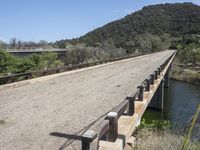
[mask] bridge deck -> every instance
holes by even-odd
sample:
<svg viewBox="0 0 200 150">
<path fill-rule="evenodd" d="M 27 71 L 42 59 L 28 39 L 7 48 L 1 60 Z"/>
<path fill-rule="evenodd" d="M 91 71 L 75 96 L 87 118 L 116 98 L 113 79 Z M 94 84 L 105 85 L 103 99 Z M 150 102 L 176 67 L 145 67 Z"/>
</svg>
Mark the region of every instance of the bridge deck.
<svg viewBox="0 0 200 150">
<path fill-rule="evenodd" d="M 0 124 L 0 149 L 58 149 L 67 144 L 67 139 L 62 139 L 48 135 L 52 132 L 59 132 L 69 134 L 75 134 L 120 103 L 125 97 L 135 92 L 138 85 L 175 51 L 165 51 L 111 63 L 88 68 L 58 74 L 22 82 L 16 83 L 12 86 L 0 86 L 0 120 L 4 120 L 6 122 Z"/>
</svg>

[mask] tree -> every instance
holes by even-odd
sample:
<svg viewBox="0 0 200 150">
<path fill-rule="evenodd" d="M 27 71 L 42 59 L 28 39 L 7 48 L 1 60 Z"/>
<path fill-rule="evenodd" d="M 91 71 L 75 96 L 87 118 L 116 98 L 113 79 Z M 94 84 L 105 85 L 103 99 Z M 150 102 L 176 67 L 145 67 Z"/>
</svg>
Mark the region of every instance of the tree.
<svg viewBox="0 0 200 150">
<path fill-rule="evenodd" d="M 19 40 L 17 44 L 17 47 L 20 48 L 21 48 L 22 44 L 23 43 Z"/>
<path fill-rule="evenodd" d="M 183 46 L 179 46 L 178 49 L 178 56 L 181 62 L 184 63 L 193 63 L 191 64 L 195 65 L 200 62 L 200 47 L 198 47 L 194 44 L 188 44 L 190 45 Z"/>
<path fill-rule="evenodd" d="M 136 49 L 137 49 L 141 52 L 147 52 L 152 50 L 152 45 L 151 41 L 149 37 L 150 36 L 147 32 L 146 34 L 137 35 L 135 38 L 135 45 Z"/>
<path fill-rule="evenodd" d="M 43 54 L 39 55 L 39 62 L 37 68 L 40 69 L 44 69 L 58 67 L 63 66 L 63 62 L 59 60 L 58 61 L 58 57 L 57 53 L 51 52 L 44 52 L 46 53 L 41 53 Z"/>
<path fill-rule="evenodd" d="M 10 44 L 12 48 L 15 48 L 17 45 L 17 39 L 16 38 L 12 38 L 10 41 Z"/>
<path fill-rule="evenodd" d="M 48 46 L 48 42 L 44 40 L 40 40 L 38 44 L 39 47 L 47 47 Z"/>
<path fill-rule="evenodd" d="M 8 53 L 2 50 L 0 50 L 0 73 L 3 74 L 12 72 L 12 71 L 14 67 L 15 62 L 15 58 Z"/>
<path fill-rule="evenodd" d="M 52 68 L 56 67 L 60 67 L 64 65 L 63 64 L 62 61 L 59 60 L 56 53 L 51 52 L 40 54 L 33 54 L 32 56 L 28 57 L 23 57 L 21 58 L 15 57 L 4 51 L 0 50 L 0 75 L 4 75 L 8 73 L 23 73 L 29 71 Z"/>
</svg>

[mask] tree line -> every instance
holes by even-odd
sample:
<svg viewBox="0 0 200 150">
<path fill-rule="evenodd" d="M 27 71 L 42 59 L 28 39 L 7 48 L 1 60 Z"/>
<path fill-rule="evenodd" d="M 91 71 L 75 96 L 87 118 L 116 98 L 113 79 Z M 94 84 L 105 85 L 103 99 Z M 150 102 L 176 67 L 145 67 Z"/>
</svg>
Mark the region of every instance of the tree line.
<svg viewBox="0 0 200 150">
<path fill-rule="evenodd" d="M 9 42 L 10 43 L 8 43 L 1 41 L 0 42 L 0 48 L 5 49 L 24 49 L 39 48 L 47 48 L 51 47 L 49 43 L 48 42 L 44 40 L 40 40 L 39 42 L 29 41 L 25 41 L 19 40 L 16 38 L 11 38 Z"/>
<path fill-rule="evenodd" d="M 56 53 L 50 52 L 39 54 L 34 54 L 28 57 L 21 57 L 23 58 L 16 57 L 2 50 L 0 50 L 0 76 L 8 75 L 10 74 L 25 73 L 23 72 L 38 70 L 51 68 L 63 66 L 64 65 L 62 61 L 58 59 L 58 57 Z"/>
</svg>

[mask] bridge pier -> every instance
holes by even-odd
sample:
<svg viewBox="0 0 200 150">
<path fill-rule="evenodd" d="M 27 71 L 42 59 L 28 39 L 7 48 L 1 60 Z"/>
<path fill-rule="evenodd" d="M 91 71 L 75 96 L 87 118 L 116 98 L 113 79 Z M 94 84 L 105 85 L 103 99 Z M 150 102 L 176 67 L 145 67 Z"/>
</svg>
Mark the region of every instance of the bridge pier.
<svg viewBox="0 0 200 150">
<path fill-rule="evenodd" d="M 148 107 L 150 108 L 154 108 L 159 110 L 163 110 L 164 96 L 164 92 L 165 80 L 163 79 L 160 84 L 151 101 L 152 102 L 150 102 Z"/>
<path fill-rule="evenodd" d="M 164 85 L 165 88 L 169 88 L 169 75 L 170 69 L 169 67 L 164 77 L 165 82 Z"/>
</svg>

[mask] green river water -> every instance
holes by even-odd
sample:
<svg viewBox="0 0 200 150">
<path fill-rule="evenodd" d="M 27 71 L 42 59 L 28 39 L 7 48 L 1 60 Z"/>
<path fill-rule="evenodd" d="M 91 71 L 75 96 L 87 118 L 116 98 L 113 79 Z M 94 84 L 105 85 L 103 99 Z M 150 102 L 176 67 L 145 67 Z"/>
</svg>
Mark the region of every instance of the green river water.
<svg viewBox="0 0 200 150">
<path fill-rule="evenodd" d="M 184 131 L 184 130 L 187 125 L 189 121 L 197 110 L 198 104 L 200 104 L 200 86 L 193 85 L 188 83 L 171 80 L 170 83 L 170 87 L 166 89 L 165 90 L 164 108 L 163 112 L 157 110 L 151 109 L 147 109 L 143 117 L 148 121 L 149 120 L 162 120 L 162 119 L 170 121 L 174 129 L 177 130 Z"/>
</svg>

